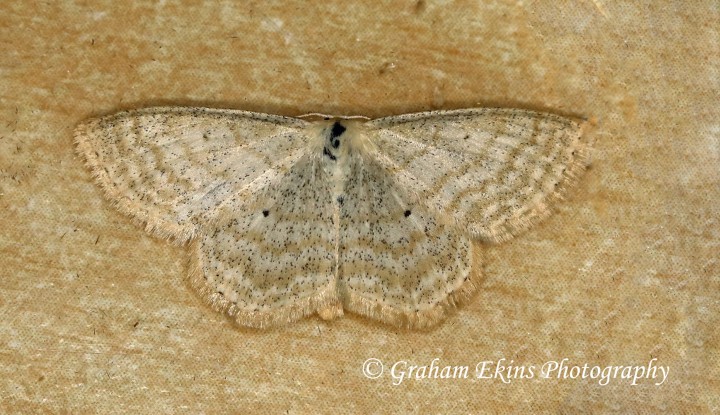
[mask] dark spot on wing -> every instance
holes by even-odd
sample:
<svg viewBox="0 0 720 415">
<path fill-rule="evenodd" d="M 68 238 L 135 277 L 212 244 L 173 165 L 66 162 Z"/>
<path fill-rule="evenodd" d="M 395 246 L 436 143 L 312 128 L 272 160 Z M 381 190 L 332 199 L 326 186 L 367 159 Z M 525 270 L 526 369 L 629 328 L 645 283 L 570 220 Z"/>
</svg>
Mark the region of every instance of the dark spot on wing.
<svg viewBox="0 0 720 415">
<path fill-rule="evenodd" d="M 405 218 L 406 217 L 409 217 L 411 215 L 411 211 L 410 210 L 406 210 L 404 213 Z"/>
<path fill-rule="evenodd" d="M 263 210 L 262 213 L 264 217 L 267 217 L 269 214 L 269 210 Z"/>
</svg>

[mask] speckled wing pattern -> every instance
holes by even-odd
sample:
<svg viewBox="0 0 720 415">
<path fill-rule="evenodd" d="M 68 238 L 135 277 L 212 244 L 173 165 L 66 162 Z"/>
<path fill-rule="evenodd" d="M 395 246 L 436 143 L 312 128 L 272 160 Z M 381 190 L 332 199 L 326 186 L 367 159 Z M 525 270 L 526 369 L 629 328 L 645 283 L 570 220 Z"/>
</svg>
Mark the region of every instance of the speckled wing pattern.
<svg viewBox="0 0 720 415">
<path fill-rule="evenodd" d="M 243 191 L 220 207 L 192 245 L 191 282 L 216 309 L 233 317 L 239 324 L 255 327 L 271 326 L 298 319 L 314 310 L 340 313 L 336 288 L 337 221 L 334 217 L 331 181 L 322 167 L 321 159 L 305 153 L 294 165 L 263 187 Z"/>
<path fill-rule="evenodd" d="M 412 114 L 378 119 L 368 123 L 371 137 L 382 154 L 379 158 L 401 186 L 411 188 L 433 209 L 450 217 L 474 237 L 486 242 L 499 242 L 507 240 L 549 214 L 549 207 L 563 192 L 567 186 L 574 183 L 585 167 L 586 148 L 579 142 L 583 125 L 571 119 L 551 114 L 515 109 L 481 108 L 475 109 Z"/>
<path fill-rule="evenodd" d="M 199 219 L 242 189 L 255 189 L 270 181 L 280 172 L 289 168 L 308 150 L 309 137 L 304 133 L 309 123 L 299 119 L 239 111 L 208 110 L 201 108 L 184 108 L 167 107 L 135 110 L 89 120 L 76 127 L 75 137 L 79 152 L 84 156 L 96 180 L 116 207 L 146 226 L 146 230 L 159 236 L 183 243 L 195 236 Z"/>
<path fill-rule="evenodd" d="M 479 249 L 472 245 L 469 235 L 456 225 L 427 207 L 412 188 L 404 188 L 389 171 L 372 156 L 352 156 L 340 219 L 339 277 L 344 309 L 401 326 L 422 327 L 431 325 L 442 319 L 456 303 L 464 299 L 476 289 L 475 282 L 480 266 Z"/>
<path fill-rule="evenodd" d="M 169 107 L 135 110 L 85 121 L 76 128 L 76 144 L 108 198 L 153 234 L 181 243 L 191 241 L 190 282 L 211 306 L 244 326 L 265 327 L 287 323 L 316 312 L 323 318 L 334 318 L 347 310 L 395 325 L 417 328 L 430 326 L 444 319 L 456 304 L 471 296 L 478 284 L 481 262 L 481 243 L 507 240 L 547 215 L 550 207 L 585 168 L 585 146 L 580 142 L 582 124 L 564 117 L 519 109 L 476 109 L 428 112 L 390 117 L 365 122 L 341 117 L 316 122 L 244 111 Z"/>
</svg>

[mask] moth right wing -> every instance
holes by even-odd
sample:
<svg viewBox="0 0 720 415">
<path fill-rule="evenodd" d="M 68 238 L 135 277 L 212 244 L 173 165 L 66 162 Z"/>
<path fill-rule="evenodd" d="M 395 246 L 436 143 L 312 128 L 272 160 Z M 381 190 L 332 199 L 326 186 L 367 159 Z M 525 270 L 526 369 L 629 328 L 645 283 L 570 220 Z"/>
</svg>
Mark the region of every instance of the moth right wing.
<svg viewBox="0 0 720 415">
<path fill-rule="evenodd" d="M 371 154 L 351 155 L 348 164 L 348 175 L 340 211 L 338 279 L 342 301 L 347 310 L 398 326 L 417 328 L 432 326 L 446 317 L 458 303 L 469 297 L 476 288 L 480 273 L 480 247 L 472 245 L 469 234 L 455 225 L 451 219 L 431 209 L 408 188 L 395 181 L 395 176 Z"/>
<path fill-rule="evenodd" d="M 158 107 L 123 112 L 85 121 L 76 128 L 75 135 L 78 150 L 85 158 L 95 179 L 118 209 L 131 216 L 153 234 L 182 243 L 196 235 L 199 222 L 226 199 L 248 187 L 271 181 L 280 172 L 286 170 L 306 152 L 308 147 L 308 122 L 298 119 L 243 111 L 195 108 Z"/>
<path fill-rule="evenodd" d="M 375 145 L 378 158 L 402 186 L 412 190 L 433 209 L 453 218 L 457 224 L 475 237 L 487 242 L 499 242 L 510 238 L 548 215 L 550 206 L 584 170 L 586 151 L 581 139 L 583 124 L 557 115 L 518 109 L 479 108 L 475 109 L 418 113 L 376 119 L 365 124 L 371 142 Z"/>
</svg>

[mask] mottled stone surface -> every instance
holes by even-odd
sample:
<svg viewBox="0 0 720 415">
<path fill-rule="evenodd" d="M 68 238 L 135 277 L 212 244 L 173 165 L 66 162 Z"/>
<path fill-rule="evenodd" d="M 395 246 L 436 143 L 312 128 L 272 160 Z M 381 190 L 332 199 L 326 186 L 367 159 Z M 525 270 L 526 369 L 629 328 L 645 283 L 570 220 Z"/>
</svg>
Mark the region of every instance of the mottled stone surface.
<svg viewBox="0 0 720 415">
<path fill-rule="evenodd" d="M 718 412 L 720 275 L 719 244 L 720 156 L 719 13 L 716 2 L 618 4 L 597 0 L 555 6 L 549 2 L 426 1 L 355 4 L 340 1 L 298 5 L 287 2 L 219 2 L 204 6 L 175 3 L 70 2 L 43 4 L 10 0 L 0 4 L 0 290 L 0 412 L 53 413 L 316 413 L 419 412 L 423 413 L 540 412 Z M 592 167 L 554 215 L 522 236 L 485 250 L 485 274 L 475 298 L 433 331 L 406 332 L 351 316 L 327 322 L 315 317 L 269 331 L 241 330 L 203 304 L 185 284 L 187 250 L 149 236 L 106 202 L 73 148 L 72 128 L 87 117 L 153 105 L 210 106 L 294 116 L 311 112 L 377 117 L 426 110 L 489 106 L 518 107 L 589 118 L 595 124 L 587 136 L 593 142 Z M 565 358 L 577 366 L 646 365 L 652 360 L 671 369 L 663 385 L 617 379 L 602 387 L 596 379 L 537 379 L 540 365 Z M 438 364 L 470 367 L 469 379 L 407 379 L 395 386 L 389 369 L 397 361 L 429 366 L 436 357 Z M 536 366 L 534 379 L 473 379 L 476 363 L 504 359 L 516 366 Z M 368 358 L 381 359 L 386 370 L 377 380 L 364 377 L 361 366 Z"/>
</svg>

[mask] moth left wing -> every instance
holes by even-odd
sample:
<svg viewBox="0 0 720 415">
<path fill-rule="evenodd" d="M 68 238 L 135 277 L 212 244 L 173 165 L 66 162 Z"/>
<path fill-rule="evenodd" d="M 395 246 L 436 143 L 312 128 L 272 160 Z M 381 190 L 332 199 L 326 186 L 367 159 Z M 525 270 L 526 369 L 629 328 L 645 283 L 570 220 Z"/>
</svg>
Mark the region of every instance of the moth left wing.
<svg viewBox="0 0 720 415">
<path fill-rule="evenodd" d="M 331 318 L 342 314 L 336 283 L 337 256 L 337 221 L 334 210 L 333 183 L 323 167 L 321 153 L 305 155 L 286 171 L 280 173 L 263 187 L 240 193 L 218 208 L 204 230 L 191 244 L 190 282 L 213 308 L 230 316 L 239 324 L 259 328 L 289 323 L 316 311 L 325 318 Z"/>
<path fill-rule="evenodd" d="M 241 111 L 197 108 L 159 107 L 128 111 L 86 121 L 76 128 L 75 137 L 79 152 L 84 156 L 96 180 L 118 209 L 131 216 L 153 234 L 182 243 L 196 234 L 199 217 L 208 214 L 229 197 L 258 181 L 266 182 L 291 165 L 308 149 L 307 122 L 293 118 Z"/>
</svg>

